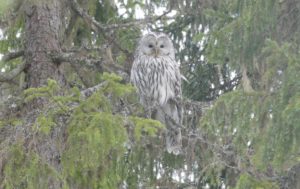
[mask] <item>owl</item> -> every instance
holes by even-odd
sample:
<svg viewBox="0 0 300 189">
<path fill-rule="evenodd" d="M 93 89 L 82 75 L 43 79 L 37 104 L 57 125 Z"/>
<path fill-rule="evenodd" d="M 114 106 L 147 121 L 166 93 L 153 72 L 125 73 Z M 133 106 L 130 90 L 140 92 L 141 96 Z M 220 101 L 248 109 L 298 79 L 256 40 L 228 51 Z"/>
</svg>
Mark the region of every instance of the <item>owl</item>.
<svg viewBox="0 0 300 189">
<path fill-rule="evenodd" d="M 166 137 L 166 148 L 168 152 L 177 155 L 181 153 L 182 149 L 181 125 L 182 118 L 181 97 L 182 99 L 181 88 L 181 76 L 178 65 L 175 59 L 175 51 L 171 40 L 167 35 L 162 33 L 158 34 L 154 33 L 150 33 L 143 36 L 140 40 L 137 47 L 133 64 L 131 71 L 131 81 L 136 88 L 142 105 L 144 106 L 145 110 L 149 112 L 151 118 L 155 119 L 166 125 L 167 130 Z"/>
</svg>

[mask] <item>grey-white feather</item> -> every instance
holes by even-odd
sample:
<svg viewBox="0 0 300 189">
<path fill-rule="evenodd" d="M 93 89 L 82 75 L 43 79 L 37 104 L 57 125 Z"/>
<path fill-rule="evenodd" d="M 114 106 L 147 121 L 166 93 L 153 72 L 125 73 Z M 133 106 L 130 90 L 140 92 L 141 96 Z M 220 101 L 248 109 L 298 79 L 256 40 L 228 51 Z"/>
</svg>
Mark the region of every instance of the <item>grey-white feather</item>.
<svg viewBox="0 0 300 189">
<path fill-rule="evenodd" d="M 137 89 L 142 104 L 147 110 L 151 109 L 151 117 L 160 121 L 167 126 L 166 145 L 167 151 L 176 155 L 180 153 L 182 144 L 180 124 L 182 120 L 181 97 L 181 76 L 178 65 L 175 59 L 175 51 L 171 39 L 165 34 L 151 34 L 144 35 L 139 42 L 136 52 L 134 61 L 131 72 L 131 81 Z"/>
</svg>

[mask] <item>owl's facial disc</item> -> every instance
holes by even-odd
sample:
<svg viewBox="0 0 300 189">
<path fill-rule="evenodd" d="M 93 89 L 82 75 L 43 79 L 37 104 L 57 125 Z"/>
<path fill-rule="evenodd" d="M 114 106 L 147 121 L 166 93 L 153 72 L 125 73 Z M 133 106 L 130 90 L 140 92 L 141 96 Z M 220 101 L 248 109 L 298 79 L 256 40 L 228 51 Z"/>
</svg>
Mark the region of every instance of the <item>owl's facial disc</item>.
<svg viewBox="0 0 300 189">
<path fill-rule="evenodd" d="M 158 50 L 158 54 L 162 56 L 168 56 L 170 53 L 171 48 L 172 50 L 172 46 L 169 41 L 162 37 L 161 37 L 157 39 L 157 43 L 156 46 Z"/>
<path fill-rule="evenodd" d="M 151 40 L 149 41 L 145 44 L 144 53 L 147 55 L 152 56 L 156 56 L 157 54 L 156 44 L 155 40 Z"/>
<path fill-rule="evenodd" d="M 155 40 L 155 44 L 151 43 L 151 41 L 148 45 L 148 48 L 150 48 L 151 55 L 157 58 L 159 56 L 167 55 L 169 54 L 167 48 L 166 50 L 166 45 L 164 43 L 166 42 L 162 41 L 159 41 Z"/>
<path fill-rule="evenodd" d="M 161 35 L 157 36 L 153 34 L 149 34 L 145 36 L 144 36 L 141 43 L 141 51 L 142 51 L 144 55 L 155 57 L 166 56 L 170 56 L 168 55 L 172 54 L 172 50 L 173 48 L 172 43 L 169 38 L 164 35 Z"/>
</svg>

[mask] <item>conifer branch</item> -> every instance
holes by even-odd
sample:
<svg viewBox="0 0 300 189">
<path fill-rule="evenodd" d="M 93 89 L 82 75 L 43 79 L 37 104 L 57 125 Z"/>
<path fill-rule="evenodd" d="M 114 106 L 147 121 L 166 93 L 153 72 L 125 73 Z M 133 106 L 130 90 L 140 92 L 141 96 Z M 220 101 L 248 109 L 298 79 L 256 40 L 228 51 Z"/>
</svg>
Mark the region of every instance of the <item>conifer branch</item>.
<svg viewBox="0 0 300 189">
<path fill-rule="evenodd" d="M 22 63 L 20 64 L 14 69 L 9 72 L 5 73 L 7 72 L 1 73 L 0 71 L 0 82 L 5 82 L 10 81 L 20 74 L 25 68 L 25 63 Z"/>
</svg>

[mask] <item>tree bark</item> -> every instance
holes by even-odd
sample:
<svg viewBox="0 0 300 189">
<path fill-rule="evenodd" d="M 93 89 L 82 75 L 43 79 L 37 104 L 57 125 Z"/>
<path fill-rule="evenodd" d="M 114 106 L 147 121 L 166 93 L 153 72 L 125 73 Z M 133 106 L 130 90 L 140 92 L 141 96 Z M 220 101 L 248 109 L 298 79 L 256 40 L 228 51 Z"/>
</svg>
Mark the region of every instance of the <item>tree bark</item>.
<svg viewBox="0 0 300 189">
<path fill-rule="evenodd" d="M 53 54 L 60 53 L 61 49 L 62 34 L 64 29 L 63 25 L 64 21 L 65 0 L 35 0 L 31 1 L 28 1 L 25 11 L 25 28 L 24 55 L 26 79 L 27 88 L 36 88 L 47 84 L 47 79 L 54 79 L 62 87 L 67 86 L 63 75 L 60 69 L 60 63 L 52 60 Z M 24 124 L 24 131 L 19 135 L 23 135 L 24 139 L 24 146 L 27 150 L 32 148 L 38 154 L 43 162 L 45 162 L 56 169 L 57 171 L 61 170 L 60 157 L 60 153 L 63 147 L 64 133 L 65 126 L 62 120 L 58 121 L 59 125 L 52 130 L 50 135 L 40 138 L 34 134 L 31 127 L 36 121 L 39 112 L 35 110 L 46 106 L 47 100 L 40 98 L 29 102 L 23 109 L 27 110 L 25 116 L 28 123 Z M 49 188 L 61 188 L 62 183 L 54 180 L 49 183 Z"/>
<path fill-rule="evenodd" d="M 25 47 L 24 56 L 26 64 L 26 81 L 28 87 L 39 87 L 46 84 L 48 78 L 56 80 L 60 85 L 64 85 L 64 80 L 62 75 L 59 69 L 59 64 L 52 61 L 50 53 L 59 53 L 61 50 L 61 45 L 60 43 L 63 19 L 62 12 L 62 7 L 63 1 L 59 0 L 41 0 L 29 2 L 26 8 L 25 13 L 26 17 L 25 28 Z"/>
</svg>

